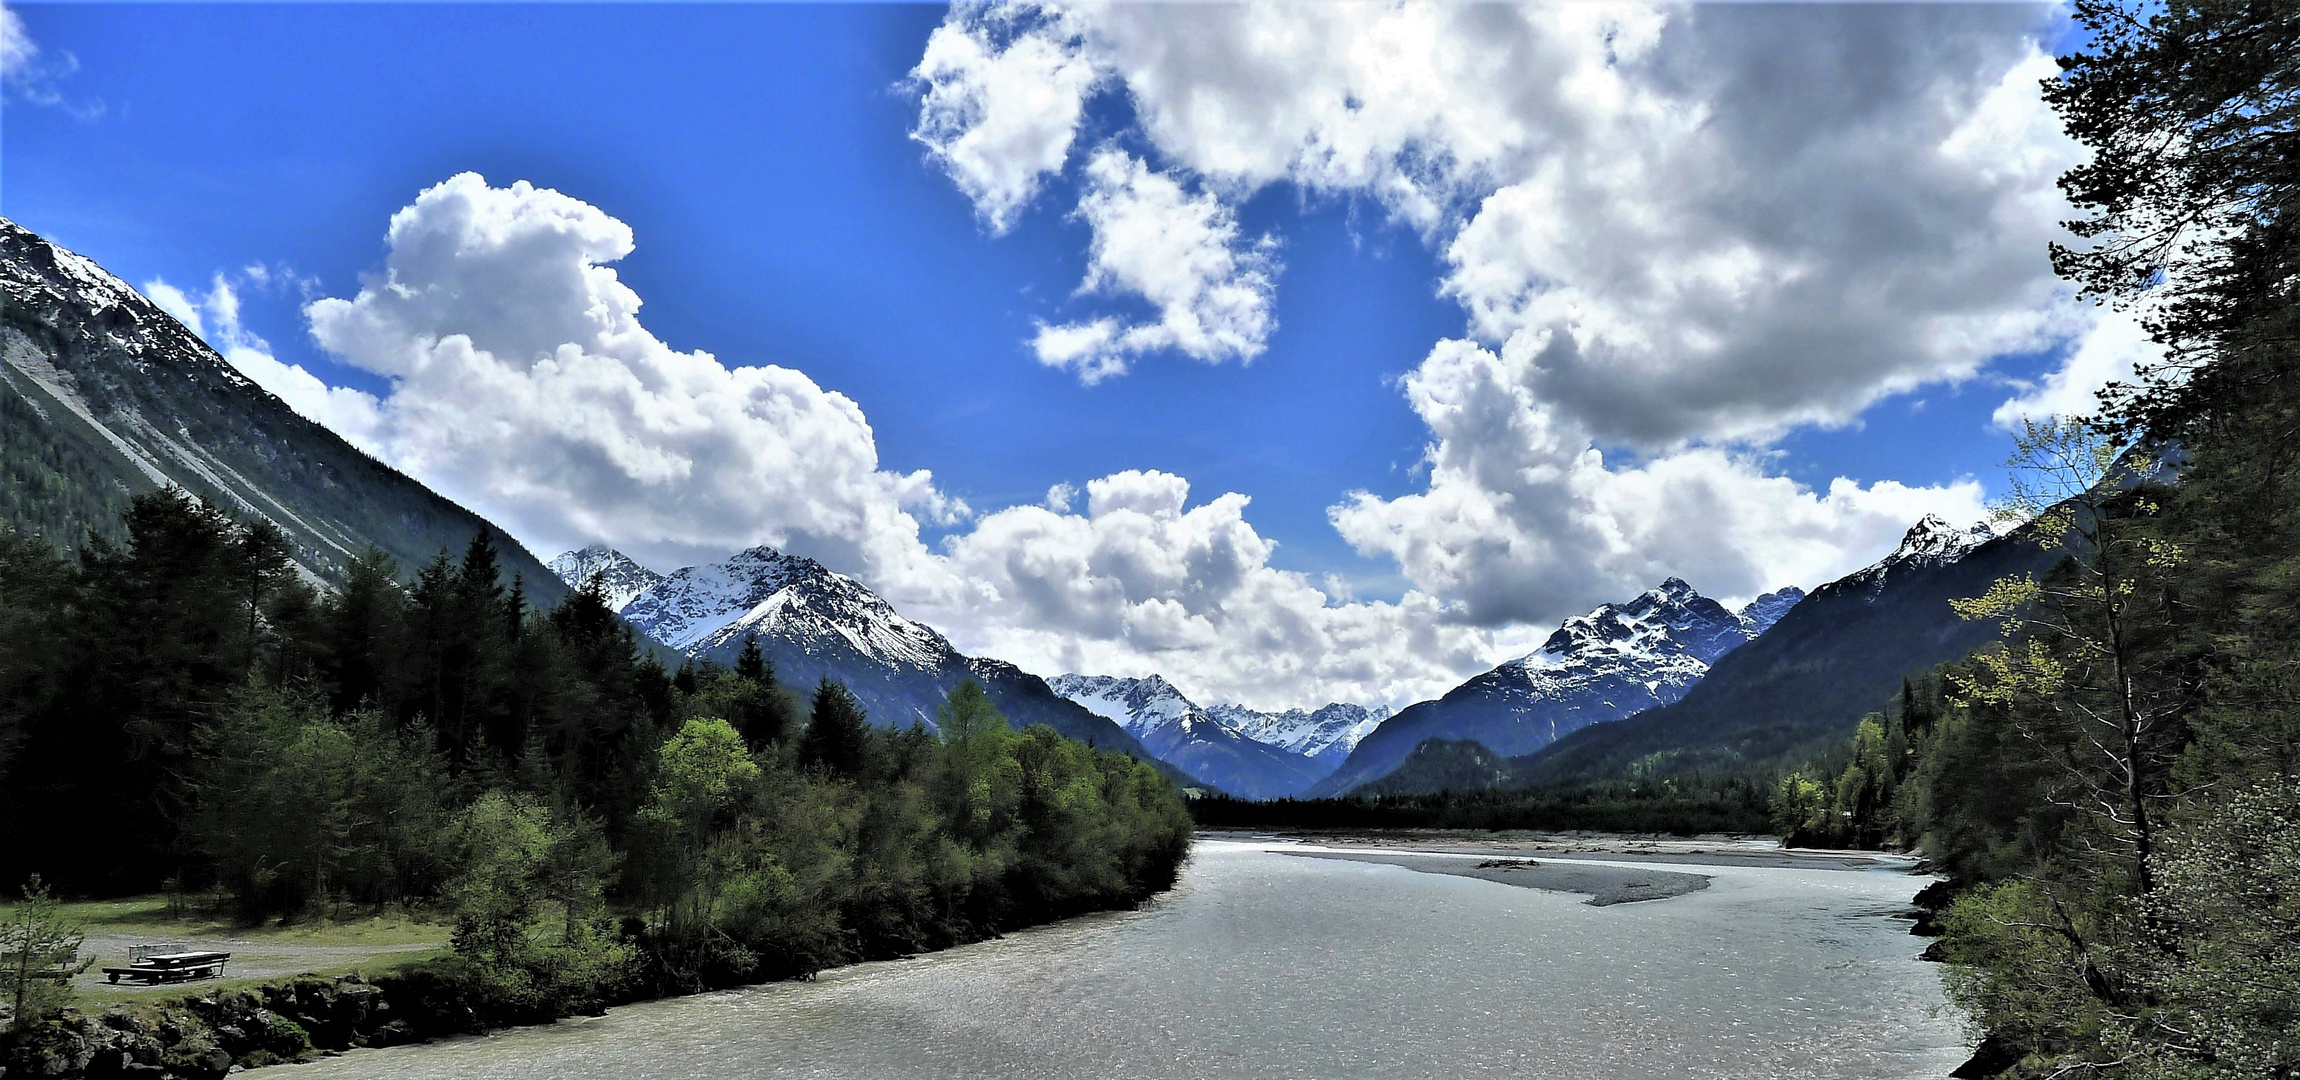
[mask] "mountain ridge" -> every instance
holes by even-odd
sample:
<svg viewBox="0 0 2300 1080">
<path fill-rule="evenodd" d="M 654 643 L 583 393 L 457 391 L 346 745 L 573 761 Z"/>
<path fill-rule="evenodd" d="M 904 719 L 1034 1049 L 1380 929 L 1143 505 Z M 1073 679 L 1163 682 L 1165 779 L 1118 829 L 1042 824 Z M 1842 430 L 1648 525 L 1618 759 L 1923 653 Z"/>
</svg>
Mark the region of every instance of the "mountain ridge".
<svg viewBox="0 0 2300 1080">
<path fill-rule="evenodd" d="M 1331 766 L 1307 754 L 1258 739 L 1217 715 L 1215 710 L 1199 707 L 1159 675 L 1131 678 L 1066 673 L 1048 682 L 1054 692 L 1118 723 L 1136 737 L 1152 754 L 1241 798 L 1258 799 L 1286 797 L 1301 792 L 1330 772 Z M 1265 716 L 1232 705 L 1230 715 Z"/>
<path fill-rule="evenodd" d="M 1999 637 L 1995 622 L 1961 619 L 1948 601 L 1981 594 L 1999 578 L 2044 572 L 2065 556 L 2057 540 L 2039 537 L 2033 522 L 2000 537 L 1984 525 L 1958 530 L 1930 515 L 1913 526 L 1895 553 L 1815 590 L 1754 642 L 1719 659 L 1706 677 L 1675 701 L 1613 724 L 1578 731 L 1509 763 L 1518 783 L 1561 783 L 1612 777 L 1635 764 L 1664 771 L 1738 767 L 1793 757 L 1847 736 L 1860 717 L 1883 706 L 1908 675 L 1960 659 Z"/>
<path fill-rule="evenodd" d="M 1403 708 L 1362 739 L 1336 771 L 1307 792 L 1313 797 L 1343 794 L 1392 773 L 1422 743 L 1431 739 L 1476 741 L 1503 758 L 1524 755 L 1589 726 L 1615 721 L 1676 699 L 1706 675 L 1717 659 L 1760 635 L 1804 599 L 1794 587 L 1763 595 L 1734 613 L 1679 578 L 1671 577 L 1627 602 L 1604 604 L 1583 615 L 1565 619 L 1537 651 L 1476 675 L 1438 698 Z"/>
<path fill-rule="evenodd" d="M 816 561 L 759 544 L 718 562 L 685 567 L 657 578 L 628 598 L 618 610 L 642 635 L 687 658 L 732 664 L 747 641 L 755 639 L 781 682 L 804 694 L 825 677 L 843 683 L 876 725 L 936 727 L 936 711 L 952 688 L 969 678 L 981 683 L 993 702 L 1017 728 L 1040 722 L 1071 738 L 1152 761 L 1181 782 L 1201 783 L 1186 771 L 1173 768 L 1120 725 L 1056 694 L 1044 680 L 996 659 L 964 656 L 933 628 L 909 619 L 859 581 L 832 571 Z M 637 564 L 611 547 L 594 544 L 551 560 L 573 579 Z"/>
<path fill-rule="evenodd" d="M 0 436 L 0 520 L 69 549 L 91 533 L 120 542 L 121 513 L 134 495 L 173 485 L 236 517 L 265 519 L 281 527 L 298 566 L 315 580 L 335 582 L 348 561 L 372 542 L 410 571 L 443 551 L 459 552 L 481 531 L 494 540 L 506 580 L 523 578 L 531 600 L 547 606 L 567 593 L 562 581 L 514 538 L 483 518 L 365 453 L 256 384 L 179 321 L 93 260 L 61 247 L 6 218 L 0 220 Z"/>
</svg>

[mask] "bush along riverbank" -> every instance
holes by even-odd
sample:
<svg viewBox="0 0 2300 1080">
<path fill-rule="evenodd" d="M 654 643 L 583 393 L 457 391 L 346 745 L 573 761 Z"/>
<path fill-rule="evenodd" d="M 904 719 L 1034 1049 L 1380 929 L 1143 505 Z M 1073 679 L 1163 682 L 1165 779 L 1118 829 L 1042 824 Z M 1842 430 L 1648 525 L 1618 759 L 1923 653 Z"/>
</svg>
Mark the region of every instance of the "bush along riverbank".
<svg viewBox="0 0 2300 1080">
<path fill-rule="evenodd" d="M 1084 911 L 1131 907 L 1172 885 L 1190 837 L 1178 792 L 1146 766 L 1063 739 L 1043 727 L 1016 734 L 966 686 L 946 709 L 946 737 L 860 731 L 859 745 L 899 774 L 873 784 L 760 767 L 723 721 L 692 721 L 664 749 L 663 777 L 649 805 L 659 829 L 654 904 L 616 918 L 545 898 L 577 862 L 545 810 L 515 795 L 491 791 L 457 815 L 456 829 L 482 835 L 486 845 L 446 887 L 455 916 L 454 955 L 378 976 L 298 977 L 259 987 L 86 1009 L 66 1007 L 16 1025 L 0 1039 L 0 1077 L 200 1078 L 352 1048 L 389 1046 L 603 1011 L 612 1005 L 780 978 L 804 977 L 829 966 L 947 947 Z"/>
<path fill-rule="evenodd" d="M 60 893 L 105 896 L 153 889 L 218 896 L 247 925 L 404 910 L 452 923 L 451 957 L 368 980 L 313 980 L 88 1014 L 64 1008 L 59 980 L 17 976 L 32 992 L 0 1041 L 7 1077 L 93 1075 L 134 1065 L 121 1075 L 210 1075 L 220 1053 L 245 1066 L 305 1053 L 297 1035 L 323 1049 L 539 1022 L 624 1002 L 810 974 L 832 966 L 947 947 L 1087 911 L 1131 907 L 1174 883 L 1192 831 L 1180 791 L 1145 764 L 1065 739 L 1044 726 L 1016 732 L 972 681 L 952 690 L 932 730 L 873 728 L 846 689 L 827 680 L 803 697 L 786 690 L 754 647 L 732 668 L 662 668 L 607 606 L 596 584 L 541 612 L 499 581 L 493 547 L 481 536 L 458 561 L 443 555 L 404 583 L 386 558 L 371 551 L 333 595 L 317 596 L 294 576 L 276 531 L 235 523 L 177 493 L 163 491 L 131 505 L 124 549 L 94 542 L 75 562 L 32 539 L 0 533 L 0 675 L 0 879 L 44 879 Z M 44 968 L 69 968 L 70 929 L 24 917 Z"/>
</svg>

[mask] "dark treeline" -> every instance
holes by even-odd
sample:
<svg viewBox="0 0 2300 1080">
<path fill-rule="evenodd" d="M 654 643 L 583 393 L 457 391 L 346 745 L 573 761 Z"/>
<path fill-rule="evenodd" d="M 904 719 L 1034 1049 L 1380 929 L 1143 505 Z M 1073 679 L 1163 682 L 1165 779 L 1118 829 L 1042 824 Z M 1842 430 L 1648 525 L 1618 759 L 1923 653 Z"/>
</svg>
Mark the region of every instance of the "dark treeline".
<svg viewBox="0 0 2300 1080">
<path fill-rule="evenodd" d="M 1968 1075 L 2166 1078 L 2300 1077 L 2300 453 L 2300 59 L 2300 6 L 2288 1 L 2144 5 L 2079 0 L 2076 16 L 2092 40 L 2045 93 L 2094 158 L 2061 184 L 2086 217 L 2073 224 L 2085 245 L 2055 251 L 2057 267 L 2095 298 L 2135 306 L 2167 357 L 2130 385 L 2112 388 L 2097 419 L 2030 426 L 2021 440 L 2011 510 L 2041 516 L 2067 540 L 2068 555 L 2047 575 L 2003 581 L 1959 610 L 2004 625 L 2004 641 L 1909 687 L 1892 708 L 1864 722 L 1848 748 L 1783 780 L 1778 799 L 1783 827 L 1816 842 L 1917 846 L 1951 876 L 1955 898 L 1940 915 L 1951 993 L 1987 1038 Z"/>
<path fill-rule="evenodd" d="M 1214 796 L 1192 800 L 1189 811 L 1201 826 L 1223 828 L 1286 829 L 1388 829 L 1392 828 L 1576 830 L 1689 835 L 1712 833 L 1760 834 L 1771 828 L 1770 776 L 1684 774 L 1548 787 L 1461 789 L 1429 794 L 1366 795 L 1323 799 L 1250 801 Z"/>
<path fill-rule="evenodd" d="M 1034 728 L 1016 733 L 972 682 L 952 691 L 934 730 L 873 728 L 846 689 L 829 680 L 801 695 L 782 687 L 754 643 L 733 666 L 664 668 L 592 585 L 543 611 L 501 581 L 496 552 L 482 536 L 457 558 L 444 553 L 406 578 L 378 551 L 353 560 L 341 588 L 323 593 L 300 579 L 275 528 L 236 522 L 172 490 L 135 499 L 116 545 L 94 536 L 75 560 L 36 539 L 0 530 L 0 876 L 12 887 L 35 873 L 63 894 L 112 895 L 159 890 L 220 897 L 248 920 L 355 914 L 390 905 L 452 921 L 455 959 L 427 973 L 499 1021 L 546 1017 L 629 997 L 803 974 L 852 960 L 934 948 L 1085 910 L 1129 905 L 1173 883 L 1191 828 L 1179 793 L 1147 766 Z"/>
</svg>

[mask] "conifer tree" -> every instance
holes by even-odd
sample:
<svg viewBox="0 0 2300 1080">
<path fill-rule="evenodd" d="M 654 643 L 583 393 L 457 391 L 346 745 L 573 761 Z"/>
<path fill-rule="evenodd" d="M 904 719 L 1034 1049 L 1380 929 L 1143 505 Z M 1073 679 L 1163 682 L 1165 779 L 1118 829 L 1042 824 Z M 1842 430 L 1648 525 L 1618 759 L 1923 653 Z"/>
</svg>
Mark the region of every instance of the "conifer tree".
<svg viewBox="0 0 2300 1080">
<path fill-rule="evenodd" d="M 825 676 L 819 684 L 813 699 L 812 713 L 806 730 L 799 742 L 799 760 L 802 765 L 823 768 L 834 775 L 852 777 L 861 773 L 866 761 L 868 746 L 868 728 L 864 711 L 844 685 Z"/>
<path fill-rule="evenodd" d="M 23 901 L 0 925 L 0 993 L 11 1003 L 11 1028 L 20 1032 L 51 1016 L 69 1002 L 72 992 L 69 979 L 86 971 L 95 961 L 78 955 L 85 938 L 84 931 L 63 917 L 58 905 L 36 874 L 23 890 Z"/>
</svg>

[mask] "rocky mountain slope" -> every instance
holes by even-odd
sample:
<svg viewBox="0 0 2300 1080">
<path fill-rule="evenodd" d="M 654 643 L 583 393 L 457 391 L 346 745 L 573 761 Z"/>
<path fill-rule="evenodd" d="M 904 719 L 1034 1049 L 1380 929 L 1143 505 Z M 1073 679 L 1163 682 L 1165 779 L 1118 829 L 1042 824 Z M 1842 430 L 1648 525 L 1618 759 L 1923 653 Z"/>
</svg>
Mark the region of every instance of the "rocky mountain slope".
<svg viewBox="0 0 2300 1080">
<path fill-rule="evenodd" d="M 1233 795 L 1253 799 L 1279 798 L 1302 792 L 1331 771 L 1331 766 L 1309 755 L 1256 738 L 1233 724 L 1226 716 L 1262 723 L 1276 718 L 1229 705 L 1226 713 L 1197 706 L 1161 677 L 1129 678 L 1064 674 L 1048 684 L 1058 694 L 1122 726 L 1157 757 Z"/>
<path fill-rule="evenodd" d="M 1362 739 L 1335 773 L 1310 791 L 1315 795 L 1342 794 L 1390 773 L 1425 739 L 1473 740 L 1502 756 L 1526 755 L 1578 730 L 1629 716 L 1676 700 L 1706 675 L 1715 662 L 1768 629 L 1803 597 L 1793 588 L 1761 597 L 1739 612 L 1732 612 L 1676 577 L 1626 603 L 1604 605 L 1587 614 L 1566 620 L 1538 651 L 1473 678 L 1438 699 L 1408 706 Z"/>
<path fill-rule="evenodd" d="M 2001 576 L 2043 572 L 2062 557 L 2057 545 L 2042 544 L 2028 527 L 1997 538 L 1984 525 L 1961 531 L 1931 516 L 1911 529 L 1898 549 L 1877 563 L 1815 590 L 1756 641 L 1717 660 L 1706 677 L 1675 701 L 1622 722 L 1585 729 L 1510 764 L 1520 782 L 1559 782 L 1615 775 L 1633 762 L 1680 770 L 1769 762 L 1806 753 L 1847 735 L 1861 716 L 1880 707 L 1898 690 L 1903 676 L 1961 658 L 1997 637 L 1996 624 L 1963 620 L 1949 606 L 1950 599 L 1980 595 Z"/>
<path fill-rule="evenodd" d="M 560 580 L 514 540 L 478 516 L 363 453 L 247 379 L 187 328 L 98 264 L 0 218 L 0 506 L 0 521 L 67 547 L 77 547 L 90 529 L 118 541 L 120 513 L 133 495 L 173 484 L 242 519 L 266 518 L 283 529 L 298 563 L 319 580 L 334 580 L 348 559 L 373 542 L 411 570 L 444 549 L 458 553 L 483 529 L 494 537 L 506 575 L 523 577 L 531 600 L 547 605 L 566 593 Z"/>
<path fill-rule="evenodd" d="M 906 618 L 870 589 L 813 561 L 760 545 L 718 563 L 684 568 L 656 579 L 619 605 L 620 613 L 646 636 L 685 656 L 731 665 L 747 639 L 755 636 L 781 682 L 803 696 L 825 677 L 845 683 L 875 723 L 883 726 L 934 725 L 936 710 L 951 689 L 967 678 L 977 679 L 1015 726 L 1044 723 L 1066 736 L 1154 761 L 1163 760 L 1117 724 L 1054 693 L 1043 680 L 995 659 L 964 657 L 935 629 Z M 612 549 L 595 545 L 551 560 L 572 585 L 603 571 L 618 585 L 629 586 L 655 574 Z"/>
</svg>

